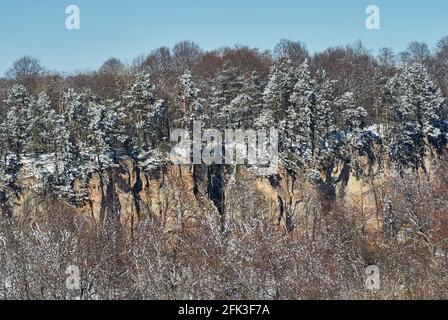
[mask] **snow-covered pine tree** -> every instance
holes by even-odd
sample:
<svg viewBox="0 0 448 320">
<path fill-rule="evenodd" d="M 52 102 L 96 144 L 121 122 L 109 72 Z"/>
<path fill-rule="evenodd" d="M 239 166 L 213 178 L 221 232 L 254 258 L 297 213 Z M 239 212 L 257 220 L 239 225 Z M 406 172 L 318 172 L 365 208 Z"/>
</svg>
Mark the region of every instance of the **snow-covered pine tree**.
<svg viewBox="0 0 448 320">
<path fill-rule="evenodd" d="M 192 73 L 188 70 L 179 77 L 178 92 L 176 103 L 177 107 L 179 108 L 180 114 L 175 124 L 182 128 L 189 128 L 191 129 L 193 121 L 203 121 L 205 116 L 204 113 L 204 109 L 202 99 L 199 98 L 199 94 L 201 90 L 197 87 L 192 78 Z"/>
<path fill-rule="evenodd" d="M 0 191 L 4 191 L 4 189 L 7 183 L 7 175 L 6 173 L 8 165 L 9 152 L 7 140 L 7 132 L 6 127 L 4 123 L 5 121 L 4 119 L 0 119 Z"/>
<path fill-rule="evenodd" d="M 16 156 L 17 163 L 19 162 L 25 146 L 28 122 L 27 116 L 30 100 L 26 88 L 20 85 L 14 85 L 8 92 L 5 102 L 8 109 L 6 120 L 4 124 L 8 149 L 12 153 Z"/>
<path fill-rule="evenodd" d="M 4 101 L 6 110 L 6 116 L 1 123 L 0 136 L 1 141 L 0 145 L 2 149 L 0 152 L 1 157 L 0 164 L 0 188 L 3 192 L 7 188 L 15 192 L 19 190 L 17 183 L 17 177 L 21 167 L 21 162 L 23 155 L 26 142 L 27 113 L 30 103 L 30 98 L 25 87 L 20 85 L 14 85 L 7 93 L 7 99 Z"/>
<path fill-rule="evenodd" d="M 444 101 L 439 89 L 432 82 L 426 69 L 421 63 L 414 63 L 407 66 L 402 70 L 388 82 L 386 91 L 392 92 L 388 107 L 391 115 L 386 138 L 390 156 L 398 165 L 402 169 L 408 167 L 424 167 L 424 163 L 423 159 L 425 154 L 426 142 L 425 136 L 430 142 L 436 142 L 440 139 L 441 133 L 439 128 Z"/>
<path fill-rule="evenodd" d="M 81 146 L 87 143 L 86 131 L 85 131 L 89 124 L 88 111 L 87 107 L 88 103 L 86 93 L 76 93 L 74 89 L 70 89 L 64 93 L 63 100 L 64 119 L 66 123 L 66 127 L 70 132 L 70 138 L 72 139 L 72 143 L 75 148 L 75 153 L 76 157 L 80 157 L 81 151 Z"/>
<path fill-rule="evenodd" d="M 227 108 L 230 104 L 242 91 L 244 81 L 236 68 L 232 67 L 229 61 L 226 61 L 222 69 L 215 79 L 212 87 L 211 94 L 209 116 L 211 126 L 220 129 L 225 129 L 229 118 Z"/>
<path fill-rule="evenodd" d="M 247 124 L 246 120 L 247 120 L 252 107 L 253 101 L 252 97 L 244 93 L 240 94 L 234 99 L 230 103 L 230 104 L 224 107 L 223 110 L 226 116 L 226 129 L 243 129 Z"/>
<path fill-rule="evenodd" d="M 317 100 L 316 84 L 310 73 L 310 69 L 307 60 L 299 67 L 298 74 L 298 81 L 294 87 L 289 106 L 286 115 L 286 120 L 284 123 L 283 147 L 287 152 L 287 158 L 296 160 L 296 165 L 304 165 L 310 161 L 312 156 L 314 146 L 315 126 L 315 112 Z"/>
<path fill-rule="evenodd" d="M 42 93 L 38 95 L 37 99 L 33 99 L 28 110 L 28 125 L 26 130 L 27 134 L 26 151 L 36 156 L 44 154 L 48 154 L 54 152 L 54 133 L 56 125 L 56 113 L 52 107 L 48 94 Z"/>
<path fill-rule="evenodd" d="M 257 118 L 260 114 L 264 108 L 263 92 L 263 88 L 258 75 L 254 70 L 250 76 L 246 77 L 242 90 L 242 93 L 239 95 L 244 95 L 249 98 L 241 98 L 238 100 L 247 100 L 243 105 L 242 111 L 240 116 L 241 118 L 241 122 L 245 128 L 250 129 L 254 129 L 255 122 Z M 242 101 L 239 101 L 239 104 L 242 104 Z"/>
<path fill-rule="evenodd" d="M 110 144 L 110 134 L 113 129 L 115 124 L 109 115 L 109 111 L 102 101 L 96 96 L 90 97 L 90 102 L 88 106 L 88 112 L 89 124 L 87 130 L 87 145 L 82 149 L 83 156 L 86 160 L 87 167 L 85 172 L 88 173 L 104 170 L 113 163 L 112 152 Z"/>
<path fill-rule="evenodd" d="M 8 154 L 9 153 L 7 139 L 7 133 L 5 123 L 5 119 L 2 117 L 0 117 L 0 165 L 5 162 L 5 158 Z"/>
<path fill-rule="evenodd" d="M 63 96 L 63 113 L 56 117 L 55 143 L 56 147 L 55 156 L 55 177 L 56 183 L 55 187 L 61 195 L 67 198 L 74 203 L 84 200 L 84 194 L 75 193 L 74 188 L 74 183 L 77 178 L 82 178 L 86 181 L 89 170 L 88 169 L 91 165 L 87 156 L 88 150 L 88 141 L 90 120 L 88 107 L 89 103 L 89 92 L 79 93 L 72 89 L 68 89 Z"/>
<path fill-rule="evenodd" d="M 77 196 L 72 188 L 79 173 L 79 159 L 74 141 L 65 119 L 62 115 L 56 114 L 55 119 L 55 126 L 54 137 L 55 147 L 54 164 L 55 170 L 54 174 L 55 178 L 55 189 L 63 196 L 72 201 L 77 201 Z"/>
<path fill-rule="evenodd" d="M 338 106 L 341 111 L 342 123 L 343 127 L 341 128 L 346 134 L 357 135 L 362 131 L 366 124 L 367 112 L 363 107 L 357 106 L 354 97 L 353 93 L 347 92 L 340 97 L 337 101 Z"/>
<path fill-rule="evenodd" d="M 387 90 L 389 98 L 388 104 L 389 114 L 388 125 L 385 137 L 390 157 L 398 166 L 401 169 L 412 166 L 416 168 L 421 165 L 421 158 L 424 151 L 423 144 L 423 136 L 422 131 L 416 120 L 416 116 L 412 107 L 412 104 L 406 103 L 407 98 L 405 92 L 403 84 L 401 83 L 403 75 L 400 73 L 393 77 L 387 84 Z"/>
<path fill-rule="evenodd" d="M 314 110 L 314 139 L 312 156 L 315 167 L 327 167 L 328 164 L 331 165 L 335 158 L 338 156 L 335 148 L 337 143 L 336 138 L 334 135 L 336 131 L 334 113 L 336 99 L 334 82 L 328 79 L 324 70 L 319 70 L 317 73 L 316 80 L 318 91 L 317 97 L 318 97 L 316 106 Z"/>
<path fill-rule="evenodd" d="M 271 68 L 269 80 L 264 93 L 265 108 L 264 108 L 256 121 L 257 127 L 269 128 L 278 125 L 284 118 L 290 104 L 291 95 L 292 95 L 295 84 L 296 85 L 298 78 L 296 69 L 290 59 L 283 58 Z"/>
<path fill-rule="evenodd" d="M 358 165 L 357 156 L 362 154 L 367 155 L 370 159 L 374 155 L 372 135 L 370 131 L 364 131 L 366 123 L 367 112 L 363 107 L 357 106 L 352 92 L 347 92 L 338 98 L 336 103 L 339 111 L 341 112 L 341 119 L 340 123 L 342 132 L 344 132 L 344 144 L 340 153 L 341 157 L 349 167 L 357 169 Z"/>
<path fill-rule="evenodd" d="M 127 116 L 123 104 L 119 101 L 110 100 L 106 100 L 105 102 L 107 109 L 107 117 L 106 122 L 114 125 L 106 127 L 106 134 L 108 137 L 110 145 L 114 152 L 116 157 L 118 152 L 123 149 L 124 145 L 129 139 L 126 126 Z"/>
<path fill-rule="evenodd" d="M 263 92 L 256 72 L 253 72 L 250 76 L 246 77 L 237 96 L 227 105 L 222 108 L 221 117 L 226 124 L 226 128 L 239 129 L 254 129 L 254 121 L 259 115 L 263 108 Z"/>
<path fill-rule="evenodd" d="M 439 138 L 441 133 L 440 128 L 441 115 L 442 115 L 445 99 L 442 95 L 440 88 L 435 85 L 430 76 L 426 67 L 420 63 L 414 63 L 406 68 L 404 75 L 405 82 L 404 83 L 407 97 L 406 102 L 412 104 L 416 114 L 418 123 L 422 128 L 425 135 L 432 141 L 437 141 Z"/>
<path fill-rule="evenodd" d="M 155 147 L 160 144 L 164 143 L 168 135 L 168 121 L 164 101 L 156 97 L 154 92 L 155 87 L 151 82 L 149 74 L 145 73 L 138 73 L 134 82 L 123 97 L 126 108 L 128 133 L 130 140 L 125 144 L 128 151 L 138 159 L 146 163 L 151 162 L 151 158 Z"/>
</svg>

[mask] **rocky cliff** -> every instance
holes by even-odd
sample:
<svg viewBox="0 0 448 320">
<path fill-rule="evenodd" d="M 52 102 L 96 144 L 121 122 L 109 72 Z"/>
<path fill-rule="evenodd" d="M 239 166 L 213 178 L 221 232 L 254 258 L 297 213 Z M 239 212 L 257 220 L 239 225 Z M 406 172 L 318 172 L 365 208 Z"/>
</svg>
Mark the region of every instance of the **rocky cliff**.
<svg viewBox="0 0 448 320">
<path fill-rule="evenodd" d="M 397 174 L 385 165 L 360 156 L 355 164 L 341 164 L 327 170 L 309 171 L 293 174 L 281 168 L 277 175 L 269 177 L 257 176 L 242 166 L 234 167 L 212 166 L 189 166 L 167 165 L 149 173 L 143 172 L 135 162 L 128 158 L 122 159 L 119 165 L 99 173 L 91 174 L 84 188 L 86 195 L 84 200 L 75 204 L 59 198 L 61 207 L 97 224 L 103 224 L 109 219 L 117 221 L 127 230 L 132 230 L 135 225 L 149 217 L 158 219 L 168 232 L 185 226 L 192 225 L 206 215 L 215 215 L 225 230 L 225 224 L 234 219 L 257 217 L 274 223 L 288 231 L 303 230 L 312 232 L 316 227 L 317 217 L 329 211 L 336 200 L 343 199 L 345 206 L 353 210 L 367 227 L 379 227 L 381 223 L 379 207 L 384 195 L 380 189 L 385 180 Z M 28 224 L 35 223 L 41 218 L 48 214 L 48 206 L 45 200 L 52 192 L 39 187 L 36 177 L 32 175 L 24 168 L 19 177 L 20 191 L 15 193 L 0 193 L 0 200 L 3 211 Z M 428 159 L 426 173 L 430 172 L 433 161 Z M 76 183 L 75 188 L 81 189 L 81 183 Z"/>
</svg>

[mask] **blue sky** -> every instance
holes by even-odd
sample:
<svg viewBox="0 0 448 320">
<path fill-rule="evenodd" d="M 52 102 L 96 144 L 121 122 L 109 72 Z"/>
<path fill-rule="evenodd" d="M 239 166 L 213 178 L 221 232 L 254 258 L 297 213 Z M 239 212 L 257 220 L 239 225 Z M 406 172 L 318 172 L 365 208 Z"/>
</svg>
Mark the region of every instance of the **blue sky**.
<svg viewBox="0 0 448 320">
<path fill-rule="evenodd" d="M 391 47 L 396 51 L 404 49 L 409 41 L 426 41 L 432 48 L 441 37 L 448 34 L 448 0 L 368 0 L 193 0 L 37 0 L 0 0 L 0 74 L 4 73 L 17 58 L 26 54 L 37 56 L 48 69 L 68 72 L 95 69 L 112 55 L 128 61 L 141 54 L 163 45 L 171 46 L 181 40 L 193 40 L 206 49 L 212 49 L 227 45 L 242 44 L 263 49 L 272 49 L 278 41 L 283 38 L 303 41 L 311 52 L 321 51 L 327 47 L 352 43 L 359 39 L 370 49 L 377 49 L 384 46 Z M 381 8 L 381 31 L 370 31 L 365 28 L 365 9 L 371 3 Z M 79 5 L 81 12 L 81 30 L 72 31 L 65 29 L 65 8 L 72 4 Z"/>
</svg>

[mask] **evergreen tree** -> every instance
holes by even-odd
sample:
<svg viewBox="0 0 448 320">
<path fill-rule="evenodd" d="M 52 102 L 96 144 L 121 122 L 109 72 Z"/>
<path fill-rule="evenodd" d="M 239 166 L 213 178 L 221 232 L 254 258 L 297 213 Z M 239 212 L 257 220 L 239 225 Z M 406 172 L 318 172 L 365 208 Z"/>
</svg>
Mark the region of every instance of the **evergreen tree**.
<svg viewBox="0 0 448 320">
<path fill-rule="evenodd" d="M 88 111 L 87 104 L 88 106 L 87 95 L 84 93 L 76 93 L 73 89 L 69 89 L 68 91 L 64 93 L 63 99 L 64 113 L 64 118 L 66 125 L 65 127 L 70 131 L 70 139 L 72 139 L 71 143 L 75 150 L 75 155 L 78 159 L 81 154 L 81 150 L 83 146 L 87 144 L 86 130 L 89 124 Z"/>
<path fill-rule="evenodd" d="M 87 130 L 87 144 L 83 151 L 83 155 L 87 160 L 87 173 L 105 169 L 113 163 L 111 147 L 110 146 L 110 134 L 113 130 L 115 124 L 109 114 L 110 110 L 102 103 L 98 97 L 92 95 L 88 108 L 88 112 L 89 124 Z"/>
<path fill-rule="evenodd" d="M 275 126 L 286 117 L 285 115 L 290 105 L 290 100 L 295 86 L 298 80 L 296 69 L 288 58 L 283 58 L 271 68 L 269 81 L 265 89 L 264 96 L 265 104 L 265 108 L 261 113 L 257 121 L 257 126 L 267 128 Z"/>
<path fill-rule="evenodd" d="M 111 148 L 113 148 L 115 153 L 119 150 L 123 149 L 124 145 L 129 139 L 127 132 L 126 126 L 127 116 L 124 108 L 122 103 L 112 100 L 108 100 L 104 103 L 106 103 L 107 111 L 107 117 L 106 122 L 113 124 L 114 125 L 106 127 L 107 131 L 106 132 L 109 138 Z"/>
<path fill-rule="evenodd" d="M 424 134 L 431 138 L 437 139 L 440 135 L 440 131 L 439 127 L 444 104 L 445 100 L 441 93 L 441 90 L 432 81 L 425 66 L 420 63 L 414 63 L 406 68 L 402 77 L 405 92 L 404 97 L 404 102 L 409 105 L 409 108 L 414 110 L 419 125 L 422 129 Z"/>
<path fill-rule="evenodd" d="M 167 131 L 168 126 L 167 119 L 166 110 L 164 105 L 164 101 L 157 98 L 154 93 L 155 87 L 151 82 L 150 76 L 146 73 L 138 73 L 134 82 L 124 96 L 124 102 L 126 106 L 127 115 L 128 135 L 131 139 L 126 144 L 127 149 L 139 159 L 146 160 L 155 147 L 165 141 L 168 134 Z"/>
<path fill-rule="evenodd" d="M 283 142 L 285 149 L 294 151 L 288 153 L 288 158 L 294 156 L 298 157 L 298 162 L 303 165 L 310 161 L 313 153 L 315 136 L 315 114 L 317 99 L 317 90 L 315 81 L 311 76 L 309 66 L 306 60 L 300 67 L 298 72 L 299 76 L 291 97 L 291 102 L 287 112 L 284 127 L 284 135 Z"/>
<path fill-rule="evenodd" d="M 239 92 L 235 98 L 231 100 L 229 104 L 223 106 L 219 115 L 221 122 L 226 124 L 226 128 L 241 129 L 253 129 L 255 120 L 259 115 L 263 108 L 263 95 L 261 85 L 259 82 L 256 72 L 253 72 L 250 76 L 246 77 L 241 86 L 238 80 L 238 85 L 234 87 L 242 88 L 234 92 Z"/>
<path fill-rule="evenodd" d="M 225 129 L 229 118 L 227 109 L 231 102 L 241 93 L 243 86 L 243 79 L 236 68 L 232 67 L 229 61 L 226 61 L 221 71 L 215 79 L 212 88 L 210 103 L 210 113 L 209 117 L 211 121 L 211 126 L 221 129 Z"/>
<path fill-rule="evenodd" d="M 317 74 L 316 82 L 318 87 L 317 102 L 314 112 L 314 138 L 312 156 L 316 166 L 322 166 L 326 167 L 329 162 L 333 162 L 334 158 L 337 157 L 336 150 L 336 143 L 334 135 L 336 131 L 334 113 L 336 99 L 335 92 L 334 82 L 327 78 L 325 71 L 319 70 Z"/>
<path fill-rule="evenodd" d="M 339 106 L 339 110 L 342 110 L 341 115 L 343 128 L 341 128 L 345 133 L 350 134 L 356 135 L 360 133 L 365 126 L 367 115 L 367 111 L 362 107 L 356 105 L 353 93 L 347 92 L 339 98 L 337 102 Z"/>
<path fill-rule="evenodd" d="M 55 117 L 55 129 L 54 133 L 55 147 L 54 165 L 55 169 L 55 187 L 58 192 L 73 202 L 76 198 L 73 188 L 74 183 L 80 172 L 80 163 L 73 137 L 63 116 L 57 114 Z"/>
<path fill-rule="evenodd" d="M 441 118 L 440 117 L 445 99 L 441 95 L 440 90 L 434 85 L 429 76 L 425 67 L 419 63 L 415 63 L 408 66 L 391 79 L 387 85 L 387 91 L 391 92 L 388 108 L 391 115 L 390 123 L 386 137 L 390 156 L 402 169 L 406 167 L 412 166 L 416 168 L 420 166 L 424 167 L 423 157 L 424 157 L 426 144 L 425 137 L 431 141 L 438 140 L 441 134 L 439 127 Z"/>
<path fill-rule="evenodd" d="M 341 129 L 344 133 L 344 144 L 340 153 L 341 157 L 350 168 L 358 168 L 357 156 L 362 154 L 366 155 L 370 158 L 373 157 L 373 140 L 370 132 L 364 131 L 367 115 L 367 111 L 362 107 L 357 106 L 352 92 L 347 92 L 337 99 L 337 106 L 341 113 Z"/>
<path fill-rule="evenodd" d="M 254 102 L 251 96 L 247 95 L 249 94 L 242 93 L 232 100 L 229 105 L 225 106 L 223 109 L 223 113 L 225 116 L 226 129 L 242 129 L 249 124 L 247 120 L 249 119 L 252 110 L 252 106 Z"/>
<path fill-rule="evenodd" d="M 6 159 L 9 153 L 7 141 L 7 133 L 6 128 L 4 123 L 4 119 L 0 119 L 0 173 L 2 167 L 3 169 L 6 163 Z"/>
<path fill-rule="evenodd" d="M 179 119 L 176 121 L 181 128 L 191 128 L 192 122 L 195 121 L 204 121 L 204 109 L 202 101 L 199 97 L 200 89 L 196 87 L 195 83 L 193 81 L 191 73 L 188 69 L 184 74 L 179 77 L 178 92 L 176 104 L 179 108 L 180 114 Z"/>
<path fill-rule="evenodd" d="M 7 142 L 8 150 L 14 154 L 19 162 L 25 146 L 28 122 L 27 115 L 30 103 L 30 99 L 25 87 L 20 85 L 14 85 L 8 92 L 5 102 L 8 109 L 6 120 L 4 124 L 5 130 L 5 137 Z"/>
<path fill-rule="evenodd" d="M 51 105 L 50 99 L 44 92 L 38 95 L 37 99 L 33 99 L 28 110 L 28 126 L 26 130 L 27 139 L 26 150 L 36 155 L 54 152 L 54 132 L 56 124 L 56 114 Z"/>
<path fill-rule="evenodd" d="M 9 156 L 8 133 L 6 129 L 5 123 L 4 119 L 1 119 L 0 126 L 0 191 L 4 191 L 5 188 L 8 183 L 9 178 L 8 180 L 7 174 L 10 156 Z"/>
<path fill-rule="evenodd" d="M 245 100 L 250 101 L 250 105 L 246 105 L 243 112 L 242 117 L 242 121 L 246 127 L 253 129 L 257 118 L 260 114 L 264 108 L 263 92 L 263 88 L 258 75 L 254 70 L 250 76 L 245 79 L 242 91 L 242 95 L 243 94 L 250 98 Z"/>
</svg>

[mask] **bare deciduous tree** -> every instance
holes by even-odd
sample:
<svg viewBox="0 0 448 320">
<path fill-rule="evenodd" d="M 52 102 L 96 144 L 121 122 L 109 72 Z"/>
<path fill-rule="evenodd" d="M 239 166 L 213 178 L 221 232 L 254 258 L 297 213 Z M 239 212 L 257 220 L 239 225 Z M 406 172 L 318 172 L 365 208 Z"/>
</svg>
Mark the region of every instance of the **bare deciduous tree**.
<svg viewBox="0 0 448 320">
<path fill-rule="evenodd" d="M 16 61 L 10 69 L 6 72 L 7 77 L 13 78 L 19 81 L 25 81 L 34 77 L 39 76 L 43 74 L 45 69 L 41 64 L 40 59 L 26 55 Z"/>
<path fill-rule="evenodd" d="M 304 60 L 309 58 L 309 54 L 304 44 L 299 41 L 294 41 L 283 39 L 275 46 L 274 55 L 277 59 L 286 58 L 286 57 L 291 59 L 293 63 L 298 65 L 302 63 Z"/>
</svg>

